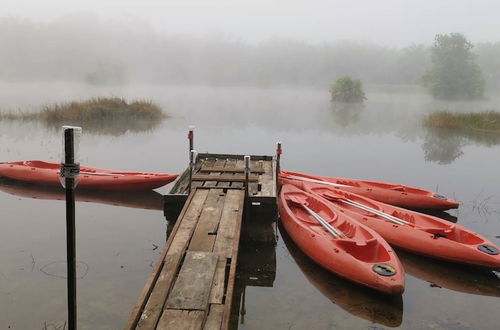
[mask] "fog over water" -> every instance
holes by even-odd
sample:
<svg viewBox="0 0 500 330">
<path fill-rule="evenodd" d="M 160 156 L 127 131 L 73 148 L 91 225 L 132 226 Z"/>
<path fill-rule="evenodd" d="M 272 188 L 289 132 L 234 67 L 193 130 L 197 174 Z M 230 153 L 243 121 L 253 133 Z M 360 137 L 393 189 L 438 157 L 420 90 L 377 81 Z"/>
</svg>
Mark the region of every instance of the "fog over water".
<svg viewBox="0 0 500 330">
<path fill-rule="evenodd" d="M 453 31 L 462 32 L 478 42 L 497 41 L 500 24 L 496 16 L 500 9 L 498 1 L 488 0 L 469 1 L 465 0 L 440 0 L 431 2 L 414 0 L 403 1 L 393 0 L 368 1 L 358 0 L 271 1 L 259 0 L 214 0 L 210 1 L 196 0 L 143 0 L 89 0 L 61 1 L 7 0 L 1 2 L 0 15 L 11 15 L 29 18 L 39 21 L 49 21 L 73 12 L 84 12 L 99 15 L 104 18 L 113 20 L 126 18 L 130 24 L 150 26 L 162 33 L 198 36 L 219 36 L 233 38 L 254 43 L 266 40 L 273 37 L 320 43 L 346 39 L 373 42 L 391 46 L 407 46 L 413 43 L 425 43 L 432 39 L 435 34 Z"/>
</svg>

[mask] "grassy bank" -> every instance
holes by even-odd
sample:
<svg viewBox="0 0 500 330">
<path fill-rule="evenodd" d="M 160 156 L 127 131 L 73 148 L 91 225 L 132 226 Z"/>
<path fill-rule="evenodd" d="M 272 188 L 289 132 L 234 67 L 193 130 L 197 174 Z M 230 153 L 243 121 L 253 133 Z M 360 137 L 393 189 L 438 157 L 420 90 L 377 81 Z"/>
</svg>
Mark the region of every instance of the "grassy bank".
<svg viewBox="0 0 500 330">
<path fill-rule="evenodd" d="M 98 133 L 118 135 L 130 131 L 142 131 L 151 129 L 166 117 L 159 106 L 150 101 L 138 101 L 128 102 L 122 98 L 109 98 L 99 97 L 79 102 L 76 101 L 45 106 L 39 112 L 27 113 L 8 113 L 0 114 L 0 120 L 40 121 L 47 126 L 58 127 L 62 125 L 76 125 L 81 126 L 87 131 Z"/>
<path fill-rule="evenodd" d="M 445 128 L 451 128 L 486 131 L 491 132 L 500 133 L 500 112 L 488 111 L 476 113 L 454 113 L 447 111 L 440 111 L 428 115 L 425 117 L 423 122 L 426 127 Z"/>
</svg>

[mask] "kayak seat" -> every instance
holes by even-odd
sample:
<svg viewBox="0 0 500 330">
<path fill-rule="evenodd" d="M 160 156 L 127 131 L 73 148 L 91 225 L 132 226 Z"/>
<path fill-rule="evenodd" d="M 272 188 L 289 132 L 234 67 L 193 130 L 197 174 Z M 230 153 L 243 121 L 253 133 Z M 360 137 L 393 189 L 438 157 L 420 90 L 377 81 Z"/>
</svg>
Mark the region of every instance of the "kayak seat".
<svg viewBox="0 0 500 330">
<path fill-rule="evenodd" d="M 351 238 L 355 235 L 357 228 L 357 226 L 347 221 L 344 221 L 344 222 L 338 225 L 338 227 L 347 237 Z"/>
<path fill-rule="evenodd" d="M 352 255 L 356 259 L 366 262 L 383 262 L 391 259 L 387 251 L 383 246 L 379 244 L 376 238 L 370 238 L 372 239 L 358 241 L 345 239 L 339 239 L 338 244 L 341 247 L 348 253 Z"/>
</svg>

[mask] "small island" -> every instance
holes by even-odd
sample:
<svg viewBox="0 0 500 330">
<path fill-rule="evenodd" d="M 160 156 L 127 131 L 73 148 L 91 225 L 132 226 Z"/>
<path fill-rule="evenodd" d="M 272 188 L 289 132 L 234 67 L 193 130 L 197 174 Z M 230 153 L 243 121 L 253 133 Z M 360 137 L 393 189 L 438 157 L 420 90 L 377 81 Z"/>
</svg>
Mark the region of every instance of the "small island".
<svg viewBox="0 0 500 330">
<path fill-rule="evenodd" d="M 461 129 L 483 131 L 496 133 L 500 133 L 500 113 L 495 111 L 488 111 L 473 113 L 455 113 L 447 111 L 439 111 L 430 114 L 425 117 L 423 121 L 424 126 L 428 127 Z"/>
<path fill-rule="evenodd" d="M 128 103 L 124 98 L 112 97 L 97 97 L 82 101 L 75 101 L 45 106 L 38 112 L 21 112 L 15 113 L 11 112 L 0 115 L 0 120 L 11 120 L 34 121 L 42 122 L 46 126 L 58 128 L 62 125 L 76 125 L 84 127 L 86 131 L 104 134 L 120 135 L 128 131 L 143 131 L 151 129 L 161 122 L 167 116 L 160 107 L 151 101 L 137 100 Z"/>
</svg>

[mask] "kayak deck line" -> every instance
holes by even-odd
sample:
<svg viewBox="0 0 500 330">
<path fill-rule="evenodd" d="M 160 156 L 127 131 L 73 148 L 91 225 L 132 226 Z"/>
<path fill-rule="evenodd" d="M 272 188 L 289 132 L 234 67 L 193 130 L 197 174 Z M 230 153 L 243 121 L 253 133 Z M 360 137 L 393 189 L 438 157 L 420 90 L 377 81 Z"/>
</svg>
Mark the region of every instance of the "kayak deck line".
<svg viewBox="0 0 500 330">
<path fill-rule="evenodd" d="M 298 176 L 290 175 L 284 175 L 285 178 L 293 179 L 294 180 L 298 180 L 302 181 L 315 183 L 327 185 L 337 187 L 349 187 L 349 185 L 334 183 L 329 182 L 325 181 L 307 178 Z"/>
<path fill-rule="evenodd" d="M 276 272 L 265 280 L 261 279 L 262 266 L 258 264 L 254 265 L 255 260 L 242 261 L 239 255 L 240 247 L 244 248 L 244 242 L 240 239 L 249 223 L 253 229 L 246 229 L 254 235 L 255 229 L 264 226 L 269 229 L 258 237 L 252 236 L 252 245 L 256 241 L 274 247 L 276 240 L 276 229 L 275 225 L 277 206 L 276 160 L 270 156 L 251 156 L 250 169 L 259 169 L 255 173 L 251 172 L 247 181 L 242 178 L 241 170 L 244 166 L 244 155 L 199 154 L 191 174 L 189 168 L 180 175 L 168 194 L 164 196 L 164 213 L 170 224 L 175 222 L 173 228 L 167 229 L 168 240 L 131 313 L 125 329 L 180 329 L 193 328 L 230 329 L 231 309 L 239 310 L 245 290 L 236 285 L 236 264 L 249 268 L 258 267 L 254 276 L 239 275 L 239 282 L 244 278 L 249 278 L 243 285 L 272 286 Z M 251 254 L 255 255 L 254 247 Z"/>
</svg>

